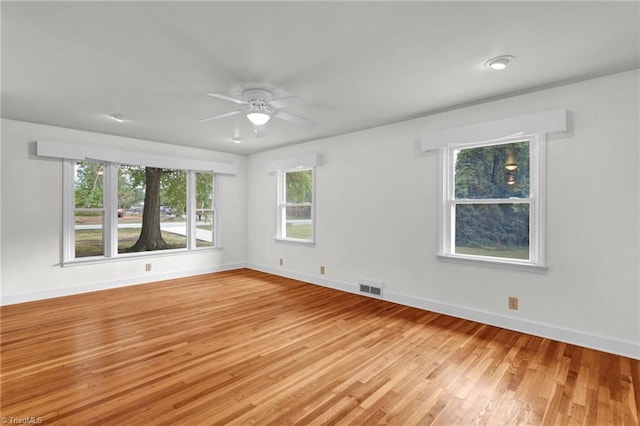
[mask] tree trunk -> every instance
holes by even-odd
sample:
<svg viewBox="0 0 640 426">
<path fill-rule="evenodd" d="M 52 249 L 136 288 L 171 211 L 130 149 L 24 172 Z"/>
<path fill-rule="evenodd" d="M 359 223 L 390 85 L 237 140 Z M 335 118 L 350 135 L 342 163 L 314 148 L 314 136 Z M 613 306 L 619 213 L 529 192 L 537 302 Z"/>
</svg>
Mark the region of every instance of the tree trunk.
<svg viewBox="0 0 640 426">
<path fill-rule="evenodd" d="M 163 172 L 161 168 L 146 167 L 145 174 L 145 178 L 146 184 L 141 233 L 136 243 L 127 250 L 130 252 L 149 251 L 166 249 L 169 248 L 162 236 L 160 226 L 160 185 Z"/>
</svg>

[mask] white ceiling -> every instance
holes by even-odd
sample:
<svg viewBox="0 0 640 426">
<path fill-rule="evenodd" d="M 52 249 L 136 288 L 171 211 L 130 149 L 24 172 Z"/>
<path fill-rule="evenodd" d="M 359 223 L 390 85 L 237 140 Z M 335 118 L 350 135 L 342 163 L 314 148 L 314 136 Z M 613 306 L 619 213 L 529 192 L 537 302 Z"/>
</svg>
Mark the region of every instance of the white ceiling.
<svg viewBox="0 0 640 426">
<path fill-rule="evenodd" d="M 2 2 L 2 17 L 2 117 L 215 150 L 245 154 L 385 124 L 529 90 L 639 68 L 639 2 L 279 2 Z M 241 115 L 199 124 L 195 120 L 238 108 L 235 104 L 206 96 L 207 91 L 241 97 L 244 90 L 257 87 L 271 90 L 277 98 L 297 94 L 307 103 L 285 110 L 315 120 L 318 124 L 313 130 L 273 118 L 267 125 L 268 137 L 255 139 L 250 123 Z M 505 71 L 492 71 L 482 66 L 488 58 L 506 53 L 517 57 Z M 125 116 L 130 120 L 121 124 L 107 117 L 114 112 Z M 231 137 L 240 137 L 241 143 L 232 143 Z"/>
</svg>

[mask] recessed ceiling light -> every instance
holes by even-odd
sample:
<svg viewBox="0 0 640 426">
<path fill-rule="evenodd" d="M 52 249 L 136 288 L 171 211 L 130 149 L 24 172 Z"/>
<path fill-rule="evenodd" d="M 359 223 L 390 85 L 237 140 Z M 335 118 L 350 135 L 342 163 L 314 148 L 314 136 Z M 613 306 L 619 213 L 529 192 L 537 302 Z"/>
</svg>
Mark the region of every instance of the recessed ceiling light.
<svg viewBox="0 0 640 426">
<path fill-rule="evenodd" d="M 128 120 L 126 118 L 126 117 L 120 114 L 114 114 L 116 113 L 108 115 L 110 118 L 121 123 L 123 123 Z"/>
<path fill-rule="evenodd" d="M 502 56 L 495 57 L 489 60 L 485 63 L 485 67 L 495 70 L 501 70 L 505 69 L 510 62 L 515 58 L 510 55 L 504 55 Z"/>
</svg>

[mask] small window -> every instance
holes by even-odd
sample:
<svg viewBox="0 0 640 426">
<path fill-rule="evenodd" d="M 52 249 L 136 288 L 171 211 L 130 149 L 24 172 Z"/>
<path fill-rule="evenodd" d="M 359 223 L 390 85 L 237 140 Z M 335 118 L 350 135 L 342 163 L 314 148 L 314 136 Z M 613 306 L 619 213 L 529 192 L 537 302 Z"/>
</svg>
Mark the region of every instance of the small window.
<svg viewBox="0 0 640 426">
<path fill-rule="evenodd" d="M 440 255 L 457 259 L 540 266 L 544 266 L 544 163 L 544 142 L 542 134 L 488 143 L 467 144 L 458 146 L 452 145 L 447 148 L 444 157 L 442 232 Z"/>
<path fill-rule="evenodd" d="M 283 171 L 279 172 L 278 231 L 278 239 L 302 242 L 314 242 L 314 208 L 313 204 L 314 196 L 314 176 L 313 169 L 297 169 L 295 170 Z"/>
</svg>

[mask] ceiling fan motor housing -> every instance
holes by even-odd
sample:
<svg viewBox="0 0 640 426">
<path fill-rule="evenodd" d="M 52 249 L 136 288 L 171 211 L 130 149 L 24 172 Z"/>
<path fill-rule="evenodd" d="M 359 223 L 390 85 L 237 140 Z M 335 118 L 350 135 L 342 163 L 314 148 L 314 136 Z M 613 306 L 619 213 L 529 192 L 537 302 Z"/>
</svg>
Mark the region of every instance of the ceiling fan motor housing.
<svg viewBox="0 0 640 426">
<path fill-rule="evenodd" d="M 246 100 L 250 107 L 250 111 L 268 112 L 269 113 L 273 112 L 273 109 L 269 107 L 268 103 L 274 99 L 273 94 L 267 90 L 259 89 L 251 89 L 244 92 L 245 101 Z"/>
</svg>

